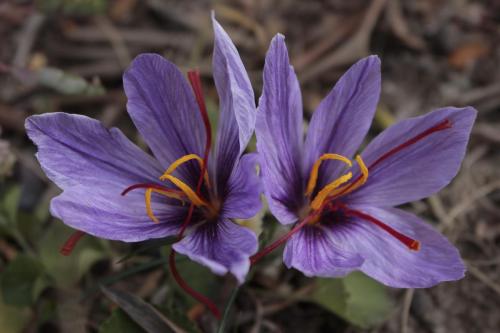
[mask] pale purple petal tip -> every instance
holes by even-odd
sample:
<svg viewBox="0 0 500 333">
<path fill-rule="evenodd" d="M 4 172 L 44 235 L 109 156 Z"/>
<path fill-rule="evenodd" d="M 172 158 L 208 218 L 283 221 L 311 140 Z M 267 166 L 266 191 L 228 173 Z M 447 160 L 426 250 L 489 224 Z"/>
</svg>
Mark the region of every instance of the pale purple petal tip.
<svg viewBox="0 0 500 333">
<path fill-rule="evenodd" d="M 213 75 L 219 97 L 220 109 L 216 144 L 214 153 L 215 163 L 215 173 L 218 185 L 224 186 L 237 160 L 245 150 L 255 128 L 256 110 L 254 92 L 247 73 L 236 48 L 229 36 L 217 21 L 212 12 L 212 18 L 214 34 Z"/>
<path fill-rule="evenodd" d="M 260 155 L 260 162 L 262 166 L 262 177 L 265 192 L 272 212 L 282 224 L 294 223 L 297 219 L 297 212 L 303 202 L 303 194 L 304 190 L 301 166 L 303 133 L 302 106 L 300 88 L 295 74 L 289 62 L 288 52 L 282 35 L 278 35 L 273 38 L 267 54 L 264 69 L 264 82 L 263 93 L 260 99 L 256 125 L 257 149 Z"/>
</svg>

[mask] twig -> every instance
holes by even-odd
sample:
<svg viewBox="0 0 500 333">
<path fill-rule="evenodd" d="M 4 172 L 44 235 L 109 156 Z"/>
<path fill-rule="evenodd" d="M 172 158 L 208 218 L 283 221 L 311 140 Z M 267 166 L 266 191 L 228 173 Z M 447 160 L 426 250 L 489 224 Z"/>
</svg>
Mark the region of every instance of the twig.
<svg viewBox="0 0 500 333">
<path fill-rule="evenodd" d="M 167 46 L 177 47 L 185 50 L 189 48 L 193 40 L 192 34 L 184 32 L 167 32 L 162 30 L 146 28 L 140 29 L 118 29 L 119 33 L 122 37 L 125 43 L 138 44 L 144 47 L 158 47 L 156 48 Z M 76 42 L 82 42 L 91 43 L 108 41 L 108 37 L 103 34 L 101 30 L 94 27 L 80 27 L 76 29 L 64 32 L 66 38 Z"/>
<path fill-rule="evenodd" d="M 467 268 L 470 273 L 479 280 L 498 294 L 500 295 L 500 285 L 496 283 L 480 270 L 473 266 L 469 264 L 467 264 Z"/>
<path fill-rule="evenodd" d="M 455 100 L 449 102 L 455 103 L 459 105 L 463 105 L 476 104 L 487 99 L 498 96 L 500 92 L 500 83 L 496 83 L 486 87 L 477 88 L 464 93 L 459 96 L 457 96 Z"/>
<path fill-rule="evenodd" d="M 340 41 L 353 31 L 360 21 L 358 16 L 341 20 L 339 24 L 338 20 L 324 28 L 326 31 L 325 36 L 321 36 L 321 38 L 311 49 L 296 57 L 293 63 L 294 67 L 297 72 L 301 72 L 306 69 L 309 65 L 313 63 L 322 55 L 330 49 L 338 45 Z"/>
<path fill-rule="evenodd" d="M 408 323 L 410 310 L 414 294 L 414 289 L 407 289 L 405 293 L 403 304 L 402 314 L 401 319 L 401 333 L 408 333 Z"/>
<path fill-rule="evenodd" d="M 500 127 L 500 123 L 478 123 L 474 126 L 472 134 L 473 133 L 475 135 L 479 135 L 484 138 L 496 143 L 500 143 L 500 133 L 499 129 Z"/>
<path fill-rule="evenodd" d="M 175 6 L 172 2 L 167 2 L 163 0 L 147 0 L 146 2 L 149 7 L 160 15 L 168 21 L 177 23 L 182 26 L 190 29 L 196 31 L 200 30 L 201 28 L 199 21 L 200 16 L 205 14 L 198 13 L 194 13 L 190 12 L 187 16 L 184 11 L 177 8 Z"/>
<path fill-rule="evenodd" d="M 440 222 L 444 222 L 446 220 L 447 216 L 446 209 L 445 209 L 440 197 L 439 198 L 439 194 L 435 194 L 427 199 L 430 205 L 431 209 Z"/>
<path fill-rule="evenodd" d="M 95 19 L 98 26 L 107 37 L 115 52 L 119 62 L 123 69 L 127 68 L 127 67 L 131 61 L 131 56 L 122 35 L 118 29 L 109 21 L 109 19 L 103 16 L 99 16 Z"/>
<path fill-rule="evenodd" d="M 251 329 L 250 328 L 250 333 L 257 333 L 261 332 L 261 328 L 264 314 L 263 313 L 264 310 L 262 304 L 258 298 L 253 295 L 253 292 L 251 296 L 254 300 L 255 304 L 255 312 L 254 323 Z"/>
<path fill-rule="evenodd" d="M 316 66 L 312 66 L 309 70 L 304 72 L 301 77 L 301 82 L 306 82 L 315 78 L 318 74 L 323 73 L 333 67 L 345 65 L 349 64 L 356 60 L 365 56 L 369 53 L 369 44 L 370 36 L 376 23 L 384 8 L 387 0 L 374 0 L 368 9 L 360 27 L 354 36 L 344 44 L 336 51 L 322 61 L 319 61 Z"/>
<path fill-rule="evenodd" d="M 400 0 L 392 0 L 388 2 L 386 11 L 388 20 L 395 35 L 409 47 L 419 50 L 423 50 L 426 46 L 424 40 L 417 35 L 412 34 L 406 22 L 402 13 L 401 7 Z"/>
<path fill-rule="evenodd" d="M 252 31 L 255 35 L 259 45 L 262 50 L 265 50 L 268 42 L 268 38 L 266 32 L 262 26 L 256 21 L 252 18 L 238 10 L 223 4 L 216 4 L 216 13 L 221 17 L 225 19 L 236 23 Z"/>
<path fill-rule="evenodd" d="M 471 205 L 476 201 L 496 190 L 500 188 L 500 181 L 498 181 L 493 183 L 483 186 L 476 190 L 471 196 L 467 198 L 457 205 L 450 210 L 443 222 L 444 227 L 447 227 L 451 225 L 454 219 L 463 214 L 469 210 Z"/>
<path fill-rule="evenodd" d="M 28 58 L 33 46 L 38 32 L 45 20 L 45 16 L 39 13 L 35 13 L 28 18 L 18 39 L 19 44 L 14 57 L 12 64 L 14 67 L 18 67 L 23 68 L 27 66 Z"/>
</svg>

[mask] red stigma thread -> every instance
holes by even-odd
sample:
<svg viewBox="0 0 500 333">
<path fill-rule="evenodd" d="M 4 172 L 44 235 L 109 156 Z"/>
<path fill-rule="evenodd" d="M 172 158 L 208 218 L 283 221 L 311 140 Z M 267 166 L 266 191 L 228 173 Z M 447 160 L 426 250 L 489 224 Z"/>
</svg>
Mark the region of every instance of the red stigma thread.
<svg viewBox="0 0 500 333">
<path fill-rule="evenodd" d="M 252 265 L 284 243 L 289 239 L 296 233 L 306 225 L 318 215 L 316 214 L 311 214 L 305 218 L 293 228 L 286 234 L 270 245 L 249 258 Z"/>
<path fill-rule="evenodd" d="M 188 77 L 194 92 L 204 124 L 206 133 L 206 142 L 203 160 L 203 164 L 196 188 L 196 194 L 200 195 L 201 186 L 203 182 L 203 176 L 206 172 L 208 157 L 211 146 L 211 127 L 202 91 L 201 82 L 199 71 L 188 71 Z M 176 253 L 174 249 L 172 249 L 169 258 L 169 263 L 170 269 L 174 278 L 180 287 L 187 293 L 195 299 L 206 306 L 214 315 L 218 320 L 221 317 L 220 312 L 215 304 L 205 296 L 192 289 L 180 275 L 176 268 L 175 257 Z M 191 203 L 186 218 L 182 225 L 178 234 L 178 240 L 182 239 L 184 232 L 191 221 L 195 206 Z"/>
<path fill-rule="evenodd" d="M 208 307 L 208 308 L 214 315 L 218 319 L 222 318 L 220 312 L 213 302 L 205 296 L 199 293 L 190 287 L 180 275 L 176 268 L 175 261 L 175 255 L 176 251 L 172 250 L 169 257 L 169 263 L 172 274 L 174 278 L 180 287 L 190 295 L 197 300 Z"/>
<path fill-rule="evenodd" d="M 438 124 L 426 130 L 412 138 L 390 150 L 381 156 L 368 167 L 369 170 L 384 160 L 397 153 L 407 147 L 414 144 L 433 133 L 453 127 L 451 121 L 446 119 Z"/>
<path fill-rule="evenodd" d="M 341 209 L 346 215 L 351 216 L 357 217 L 363 220 L 370 222 L 379 227 L 388 233 L 406 246 L 411 250 L 416 251 L 420 251 L 420 242 L 409 237 L 397 231 L 391 227 L 377 219 L 363 212 L 351 209 L 345 206 Z"/>
<path fill-rule="evenodd" d="M 125 189 L 121 194 L 123 196 L 136 189 L 154 189 L 165 192 L 174 193 L 179 195 L 181 196 L 185 194 L 181 191 L 176 190 L 165 187 L 157 184 L 151 183 L 139 183 L 130 186 Z"/>
<path fill-rule="evenodd" d="M 424 131 L 412 138 L 393 148 L 387 152 L 382 155 L 376 160 L 368 166 L 368 170 L 372 169 L 381 162 L 386 159 L 406 148 L 414 144 L 428 136 L 436 132 L 447 129 L 452 127 L 451 121 L 447 119 L 430 128 Z M 348 192 L 357 181 L 361 178 L 361 174 L 348 186 L 341 192 L 331 199 L 332 200 L 341 196 Z"/>
<path fill-rule="evenodd" d="M 199 196 L 203 180 L 203 176 L 205 173 L 207 168 L 208 156 L 210 151 L 212 138 L 210 121 L 208 115 L 204 98 L 202 88 L 200 74 L 198 70 L 192 70 L 188 72 L 188 78 L 192 87 L 196 100 L 198 104 L 200 113 L 202 117 L 204 123 L 206 135 L 206 141 L 204 154 L 203 159 L 203 164 L 196 188 L 196 192 Z M 187 217 L 180 230 L 178 235 L 179 239 L 182 237 L 185 231 L 191 220 L 194 209 L 194 205 L 191 205 L 189 209 Z"/>
<path fill-rule="evenodd" d="M 82 231 L 76 231 L 69 237 L 61 248 L 60 253 L 65 256 L 69 256 L 72 252 L 74 248 L 80 240 L 86 233 Z"/>
</svg>

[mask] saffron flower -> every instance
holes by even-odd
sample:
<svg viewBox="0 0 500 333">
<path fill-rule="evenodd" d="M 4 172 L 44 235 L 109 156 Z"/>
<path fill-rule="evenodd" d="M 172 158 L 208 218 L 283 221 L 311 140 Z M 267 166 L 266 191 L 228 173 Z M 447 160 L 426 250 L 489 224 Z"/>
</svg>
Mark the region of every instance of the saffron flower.
<svg viewBox="0 0 500 333">
<path fill-rule="evenodd" d="M 256 154 L 243 154 L 254 130 L 256 109 L 252 87 L 236 48 L 219 23 L 212 16 L 215 35 L 213 62 L 213 74 L 220 101 L 220 114 L 216 141 L 212 153 L 210 126 L 201 88 L 201 82 L 198 72 L 188 72 L 191 87 L 177 67 L 159 55 L 143 53 L 135 59 L 123 76 L 128 113 L 155 157 L 139 149 L 117 128 L 106 129 L 99 121 L 80 115 L 57 113 L 32 116 L 26 120 L 27 133 L 38 147 L 37 157 L 46 175 L 64 191 L 51 201 L 51 214 L 74 228 L 97 237 L 128 242 L 178 235 L 180 240 L 172 246 L 174 250 L 209 268 L 215 273 L 221 275 L 231 272 L 241 284 L 250 266 L 249 256 L 257 251 L 257 237 L 252 231 L 237 224 L 232 220 L 252 218 L 261 208 L 259 179 L 256 173 Z M 183 287 L 187 288 L 175 270 L 174 259 L 171 255 L 171 264 L 175 274 Z"/>
<path fill-rule="evenodd" d="M 264 189 L 271 211 L 281 224 L 294 226 L 284 237 L 252 257 L 253 263 L 285 241 L 284 263 L 303 272 L 306 276 L 336 277 L 343 276 L 354 270 L 359 270 L 388 286 L 409 288 L 418 287 L 429 287 L 443 281 L 457 280 L 463 277 L 465 269 L 458 252 L 444 237 L 415 215 L 393 207 L 429 196 L 447 185 L 456 174 L 464 155 L 476 111 L 470 107 L 460 108 L 446 107 L 418 117 L 398 122 L 384 131 L 368 144 L 360 155 L 355 155 L 368 130 L 376 109 L 381 87 L 379 57 L 371 56 L 357 62 L 342 76 L 333 89 L 314 112 L 304 142 L 301 95 L 297 78 L 290 64 L 283 36 L 277 35 L 273 40 L 266 57 L 264 72 L 264 87 L 257 114 L 256 131 Z"/>
</svg>

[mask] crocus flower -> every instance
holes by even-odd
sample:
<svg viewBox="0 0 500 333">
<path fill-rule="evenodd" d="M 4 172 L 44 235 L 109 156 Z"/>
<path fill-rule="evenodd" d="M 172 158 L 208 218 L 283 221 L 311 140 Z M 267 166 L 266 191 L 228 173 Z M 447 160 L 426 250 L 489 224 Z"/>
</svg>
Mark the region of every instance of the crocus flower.
<svg viewBox="0 0 500 333">
<path fill-rule="evenodd" d="M 430 226 L 415 215 L 393 207 L 429 196 L 447 185 L 456 174 L 464 155 L 476 112 L 472 107 L 460 108 L 446 107 L 422 116 L 398 122 L 381 133 L 365 148 L 362 154 L 355 156 L 368 130 L 377 106 L 381 84 L 379 59 L 374 55 L 361 60 L 348 70 L 314 112 L 304 142 L 301 95 L 297 78 L 290 64 L 283 36 L 277 35 L 273 40 L 265 61 L 263 94 L 260 100 L 256 124 L 257 146 L 260 158 L 264 189 L 272 213 L 284 225 L 295 225 L 288 234 L 252 258 L 254 262 L 286 240 L 284 263 L 310 276 L 333 277 L 343 276 L 354 270 L 359 270 L 388 286 L 399 287 L 428 287 L 443 281 L 455 280 L 463 277 L 465 269 L 456 248 Z"/>
<path fill-rule="evenodd" d="M 128 113 L 152 152 L 153 157 L 137 147 L 117 128 L 106 129 L 99 121 L 80 115 L 57 113 L 32 116 L 26 120 L 27 133 L 38 147 L 37 157 L 46 175 L 64 191 L 51 201 L 51 214 L 74 228 L 97 237 L 128 242 L 134 242 L 174 235 L 184 236 L 172 248 L 209 268 L 216 274 L 232 273 L 241 284 L 250 266 L 249 256 L 257 250 L 257 237 L 252 231 L 235 223 L 233 219 L 246 219 L 255 215 L 261 207 L 259 178 L 256 174 L 256 154 L 243 154 L 254 129 L 256 108 L 252 87 L 236 48 L 214 17 L 215 42 L 213 60 L 213 74 L 220 101 L 220 116 L 214 151 L 209 154 L 211 143 L 210 127 L 201 90 L 200 74 L 189 72 L 192 88 L 176 66 L 157 54 L 140 54 L 123 76 Z"/>
</svg>

